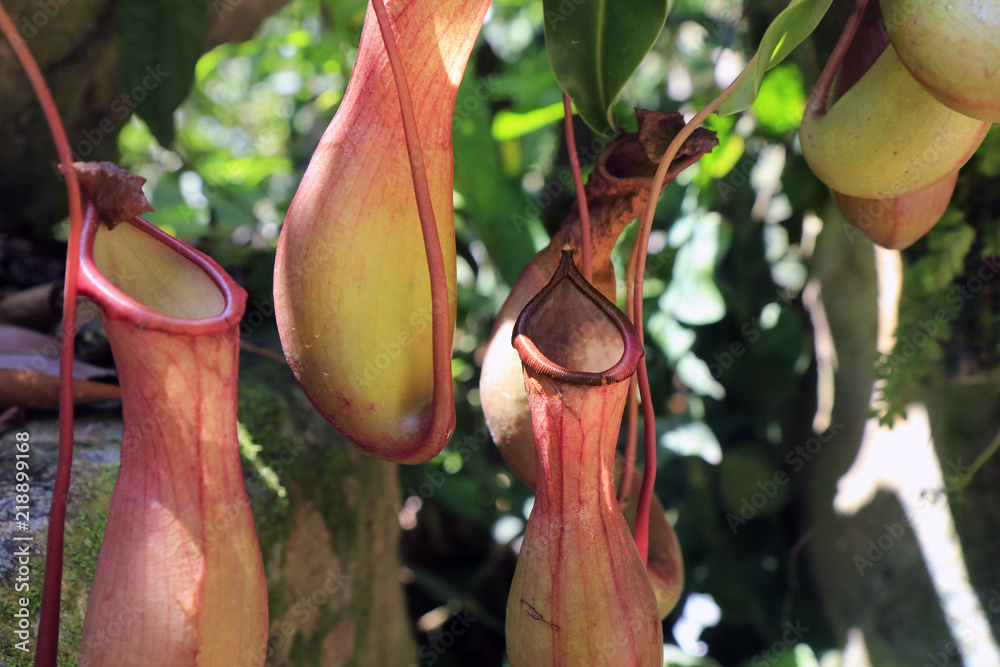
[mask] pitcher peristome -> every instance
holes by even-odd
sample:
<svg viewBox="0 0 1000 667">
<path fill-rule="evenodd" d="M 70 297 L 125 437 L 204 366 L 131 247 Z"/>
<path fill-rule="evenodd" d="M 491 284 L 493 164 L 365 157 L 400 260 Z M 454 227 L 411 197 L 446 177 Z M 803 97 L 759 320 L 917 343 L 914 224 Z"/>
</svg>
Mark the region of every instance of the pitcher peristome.
<svg viewBox="0 0 1000 667">
<path fill-rule="evenodd" d="M 80 293 L 98 303 L 121 381 L 124 422 L 120 472 L 115 486 L 84 625 L 79 662 L 80 666 L 129 667 L 136 665 L 219 667 L 263 664 L 266 648 L 268 608 L 263 566 L 242 473 L 237 440 L 236 396 L 239 346 L 238 326 L 245 307 L 246 294 L 215 262 L 136 217 L 111 229 L 101 223 L 93 206 L 86 207 L 81 254 Z"/>
<path fill-rule="evenodd" d="M 566 250 L 552 280 L 526 305 L 513 329 L 513 343 L 522 360 L 536 443 L 537 494 L 524 536 L 506 608 L 507 648 L 512 667 L 594 666 L 621 667 L 658 667 L 662 662 L 662 631 L 656 600 L 634 542 L 617 503 L 613 485 L 614 452 L 629 384 L 642 354 L 637 335 L 627 318 L 583 278 L 573 263 L 571 250 Z M 563 334 L 551 335 L 556 328 Z"/>
</svg>

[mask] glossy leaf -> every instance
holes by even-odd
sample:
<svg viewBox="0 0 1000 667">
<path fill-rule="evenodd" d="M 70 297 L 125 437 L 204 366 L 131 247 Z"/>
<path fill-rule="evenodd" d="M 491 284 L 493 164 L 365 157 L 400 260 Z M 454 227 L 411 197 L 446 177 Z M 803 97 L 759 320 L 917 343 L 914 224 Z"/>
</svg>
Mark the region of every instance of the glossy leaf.
<svg viewBox="0 0 1000 667">
<path fill-rule="evenodd" d="M 160 144 L 168 148 L 173 144 L 175 132 L 173 112 L 188 95 L 194 81 L 195 67 L 206 41 L 209 24 L 209 5 L 205 0 L 120 0 L 115 5 L 115 27 L 118 50 L 119 75 L 126 95 L 124 103 L 145 121 Z"/>
<path fill-rule="evenodd" d="M 664 25 L 669 5 L 668 0 L 627 0 L 615 2 L 608 0 L 543 0 L 544 24 L 547 48 L 552 69 L 561 88 L 570 97 L 584 121 L 597 132 L 607 134 L 616 130 L 610 109 L 621 90 L 654 44 Z"/>
<path fill-rule="evenodd" d="M 832 4 L 832 0 L 792 0 L 788 7 L 777 16 L 766 31 L 757 50 L 755 70 L 752 77 L 747 77 L 726 102 L 722 104 L 718 111 L 718 116 L 726 116 L 749 108 L 755 100 L 766 72 L 780 63 L 807 37 L 811 34 Z"/>
</svg>

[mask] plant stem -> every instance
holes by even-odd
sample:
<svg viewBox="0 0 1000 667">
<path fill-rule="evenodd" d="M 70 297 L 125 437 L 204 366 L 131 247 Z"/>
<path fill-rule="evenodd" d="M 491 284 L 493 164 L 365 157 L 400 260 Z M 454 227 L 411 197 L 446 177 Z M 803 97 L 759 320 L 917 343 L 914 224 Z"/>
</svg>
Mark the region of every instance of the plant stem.
<svg viewBox="0 0 1000 667">
<path fill-rule="evenodd" d="M 406 78 L 402 59 L 383 0 L 372 0 L 372 6 L 378 22 L 397 89 L 415 196 L 422 232 L 429 273 L 431 292 L 433 361 L 433 391 L 434 408 L 428 436 L 435 439 L 442 426 L 450 423 L 450 410 L 453 404 L 453 395 L 451 365 L 451 329 L 446 274 L 438 230 L 432 206 L 429 184 L 426 173 L 413 104 Z M 444 439 L 450 438 L 450 426 L 445 426 Z"/>
<path fill-rule="evenodd" d="M 979 454 L 966 473 L 959 478 L 954 484 L 946 485 L 946 491 L 949 493 L 961 492 L 967 487 L 981 467 L 1000 449 L 1000 433 L 997 433 L 989 445 Z"/>
<path fill-rule="evenodd" d="M 626 426 L 626 446 L 624 456 L 625 460 L 618 492 L 618 500 L 620 508 L 624 511 L 631 500 L 631 487 L 635 469 L 635 457 L 637 449 L 638 421 L 638 379 L 634 377 L 630 381 L 630 386 L 627 399 Z"/>
<path fill-rule="evenodd" d="M 822 116 L 826 113 L 828 96 L 835 77 L 858 28 L 865 11 L 868 0 L 856 0 L 855 6 L 836 45 L 807 101 L 807 109 L 815 115 Z"/>
<path fill-rule="evenodd" d="M 649 522 L 650 511 L 656 472 L 656 441 L 655 418 L 648 378 L 648 372 L 645 364 L 640 362 L 637 374 L 644 426 L 643 434 L 644 438 L 644 469 L 637 507 L 635 531 L 635 541 L 644 565 L 648 562 Z"/>
<path fill-rule="evenodd" d="M 684 141 L 713 113 L 722 105 L 754 70 L 757 59 L 756 54 L 731 84 L 691 119 L 678 133 L 669 145 L 662 157 L 650 186 L 647 204 L 642 217 L 635 242 L 637 246 L 633 290 L 633 322 L 639 337 L 640 344 L 644 345 L 643 308 L 643 282 L 649 237 L 660 191 L 670 165 Z M 640 362 L 637 375 L 643 410 L 644 426 L 645 468 L 638 502 L 635 537 L 637 545 L 645 563 L 648 544 L 648 521 L 656 471 L 655 415 L 652 406 L 645 355 Z"/>
<path fill-rule="evenodd" d="M 624 510 L 630 500 L 631 486 L 635 468 L 635 456 L 637 448 L 638 420 L 638 402 L 639 398 L 637 377 L 632 377 L 627 402 L 627 415 L 625 459 L 618 496 L 620 507 Z M 626 314 L 631 318 L 633 312 L 634 296 L 634 278 L 639 246 L 634 242 L 626 268 Z"/>
<path fill-rule="evenodd" d="M 0 28 L 11 45 L 32 85 L 44 113 L 63 168 L 69 204 L 70 227 L 64 283 L 64 296 L 59 379 L 59 449 L 49 518 L 40 620 L 35 661 L 36 667 L 55 667 L 58 647 L 64 532 L 67 500 L 72 466 L 74 409 L 72 387 L 80 240 L 82 227 L 82 205 L 79 185 L 66 132 L 51 94 L 39 68 L 4 7 L 0 3 Z"/>
<path fill-rule="evenodd" d="M 576 192 L 581 228 L 582 243 L 581 252 L 582 259 L 581 266 L 581 272 L 588 282 L 593 282 L 592 269 L 592 238 L 589 212 L 575 140 L 573 125 L 571 103 L 568 96 L 563 92 L 565 134 L 569 156 L 569 160 Z"/>
</svg>

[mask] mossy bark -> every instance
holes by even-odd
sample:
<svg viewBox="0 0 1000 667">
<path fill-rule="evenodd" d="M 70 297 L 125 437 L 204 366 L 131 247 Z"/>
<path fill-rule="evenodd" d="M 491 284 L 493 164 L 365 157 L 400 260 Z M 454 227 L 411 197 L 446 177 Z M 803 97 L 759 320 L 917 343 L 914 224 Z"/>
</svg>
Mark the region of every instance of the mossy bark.
<svg viewBox="0 0 1000 667">
<path fill-rule="evenodd" d="M 245 475 L 265 564 L 269 595 L 268 665 L 296 667 L 326 666 L 379 667 L 408 664 L 416 654 L 399 579 L 398 541 L 400 532 L 395 509 L 399 496 L 396 466 L 360 454 L 313 410 L 285 366 L 272 360 L 243 357 L 240 387 L 241 448 Z M 120 411 L 112 406 L 109 410 L 81 412 L 76 429 L 76 450 L 67 526 L 62 611 L 60 665 L 75 665 L 90 581 L 95 569 L 117 467 L 122 434 Z M 14 425 L 0 439 L 0 500 L 13 500 L 15 433 L 28 432 L 31 444 L 31 532 L 33 536 L 30 605 L 32 616 L 31 653 L 19 651 L 9 623 L 0 627 L 0 665 L 32 665 L 40 592 L 44 569 L 44 542 L 58 439 L 54 414 Z M 11 619 L 21 594 L 14 591 L 14 559 L 9 539 L 16 525 L 8 520 L 0 524 L 0 614 Z"/>
<path fill-rule="evenodd" d="M 5 0 L 4 5 L 40 67 L 51 90 L 76 160 L 118 160 L 117 137 L 137 103 L 123 90 L 118 75 L 113 0 L 49 0 Z M 0 233 L 23 227 L 33 227 L 40 236 L 47 236 L 52 225 L 66 217 L 66 193 L 57 169 L 59 161 L 36 96 L 7 42 L 0 37 L 0 90 L 3 94 L 0 123 L 4 130 L 4 151 L 0 152 Z M 262 20 L 286 4 L 288 0 L 214 0 L 209 7 L 210 26 L 205 51 L 227 41 L 240 41 L 250 38 Z"/>
<path fill-rule="evenodd" d="M 397 466 L 364 455 L 330 427 L 311 406 L 285 366 L 264 358 L 247 363 L 240 382 L 240 417 L 255 448 L 259 448 L 250 463 L 254 477 L 248 485 L 267 573 L 271 614 L 267 664 L 309 667 L 313 665 L 376 666 L 404 664 L 414 653 L 399 576 L 398 544 L 400 529 L 396 515 L 399 498 Z"/>
</svg>

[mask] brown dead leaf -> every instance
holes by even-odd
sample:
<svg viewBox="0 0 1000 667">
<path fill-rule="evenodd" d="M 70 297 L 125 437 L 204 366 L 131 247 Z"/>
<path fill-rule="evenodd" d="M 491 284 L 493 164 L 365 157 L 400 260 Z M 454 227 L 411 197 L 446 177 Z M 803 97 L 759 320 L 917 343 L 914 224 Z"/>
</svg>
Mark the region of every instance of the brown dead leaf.
<svg viewBox="0 0 1000 667">
<path fill-rule="evenodd" d="M 140 214 L 154 210 L 147 200 L 142 190 L 142 186 L 147 180 L 120 167 L 111 162 L 75 162 L 73 166 L 79 178 L 81 190 L 90 199 L 109 228 Z"/>
<path fill-rule="evenodd" d="M 0 409 L 12 406 L 16 406 L 29 409 L 53 409 L 58 407 L 58 377 L 32 371 L 0 368 Z M 81 404 L 111 400 L 121 400 L 121 391 L 118 385 L 86 380 L 74 379 L 73 384 L 74 403 Z"/>
<path fill-rule="evenodd" d="M 58 382 L 60 346 L 58 340 L 35 331 L 10 325 L 0 325 L 0 409 L 14 405 L 26 408 L 47 409 L 58 407 Z M 120 387 L 116 384 L 94 381 L 98 378 L 112 379 L 116 375 L 114 370 L 76 361 L 73 368 L 73 393 L 76 404 L 120 399 Z"/>
</svg>

